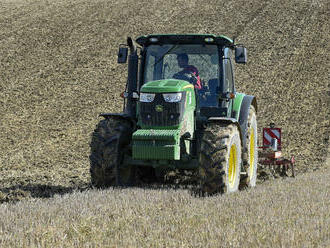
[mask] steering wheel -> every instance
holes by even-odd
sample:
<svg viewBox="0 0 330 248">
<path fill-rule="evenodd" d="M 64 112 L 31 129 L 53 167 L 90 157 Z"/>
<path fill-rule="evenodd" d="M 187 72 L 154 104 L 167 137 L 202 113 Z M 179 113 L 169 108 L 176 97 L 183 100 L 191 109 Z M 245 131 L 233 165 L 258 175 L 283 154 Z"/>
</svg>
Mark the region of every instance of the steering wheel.
<svg viewBox="0 0 330 248">
<path fill-rule="evenodd" d="M 181 71 L 173 75 L 173 78 L 176 79 L 180 80 L 184 80 L 194 85 L 195 85 L 195 84 L 197 80 L 197 79 L 193 72 L 183 71 Z"/>
</svg>

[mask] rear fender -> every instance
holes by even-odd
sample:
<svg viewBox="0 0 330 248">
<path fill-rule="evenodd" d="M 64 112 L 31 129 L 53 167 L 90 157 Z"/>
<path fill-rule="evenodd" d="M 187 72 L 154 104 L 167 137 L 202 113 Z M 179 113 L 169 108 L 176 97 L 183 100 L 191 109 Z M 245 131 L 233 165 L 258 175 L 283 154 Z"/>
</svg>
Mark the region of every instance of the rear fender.
<svg viewBox="0 0 330 248">
<path fill-rule="evenodd" d="M 125 113 L 101 113 L 98 115 L 107 119 L 108 118 L 109 118 L 126 120 L 130 122 L 134 122 L 135 124 L 135 120 L 129 115 Z"/>
</svg>

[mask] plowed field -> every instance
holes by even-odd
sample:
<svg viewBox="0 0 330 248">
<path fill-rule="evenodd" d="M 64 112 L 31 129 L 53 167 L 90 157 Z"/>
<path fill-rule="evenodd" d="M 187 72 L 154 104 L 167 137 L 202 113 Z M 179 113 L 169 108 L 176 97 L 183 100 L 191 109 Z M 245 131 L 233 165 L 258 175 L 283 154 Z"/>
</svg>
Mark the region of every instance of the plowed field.
<svg viewBox="0 0 330 248">
<path fill-rule="evenodd" d="M 125 42 L 127 36 L 135 37 L 150 33 L 213 33 L 235 37 L 248 48 L 249 60 L 248 65 L 236 67 L 236 84 L 239 91 L 256 96 L 259 104 L 258 117 L 259 132 L 272 121 L 283 128 L 284 155 L 296 155 L 298 173 L 324 166 L 329 138 L 329 14 L 329 2 L 324 0 L 237 1 L 221 1 L 207 0 L 202 4 L 198 1 L 135 1 L 131 0 L 113 1 L 98 0 L 94 1 L 46 1 L 0 0 L 0 197 L 0 201 L 7 201 L 29 197 L 49 197 L 57 193 L 64 193 L 89 186 L 89 149 L 90 135 L 99 120 L 98 112 L 120 112 L 122 102 L 119 93 L 123 91 L 126 80 L 126 66 L 115 64 L 118 45 Z"/>
</svg>

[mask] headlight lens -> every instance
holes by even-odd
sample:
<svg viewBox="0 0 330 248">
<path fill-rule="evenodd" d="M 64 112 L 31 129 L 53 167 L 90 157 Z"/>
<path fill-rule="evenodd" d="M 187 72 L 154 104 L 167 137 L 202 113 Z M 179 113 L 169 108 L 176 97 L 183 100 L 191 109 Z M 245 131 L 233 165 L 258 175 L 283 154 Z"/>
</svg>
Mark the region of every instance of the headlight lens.
<svg viewBox="0 0 330 248">
<path fill-rule="evenodd" d="M 155 94 L 153 93 L 140 93 L 140 102 L 152 102 L 154 100 L 155 96 Z"/>
<path fill-rule="evenodd" d="M 163 97 L 166 102 L 180 102 L 182 98 L 182 92 L 178 92 L 180 93 L 171 93 L 163 94 Z"/>
</svg>

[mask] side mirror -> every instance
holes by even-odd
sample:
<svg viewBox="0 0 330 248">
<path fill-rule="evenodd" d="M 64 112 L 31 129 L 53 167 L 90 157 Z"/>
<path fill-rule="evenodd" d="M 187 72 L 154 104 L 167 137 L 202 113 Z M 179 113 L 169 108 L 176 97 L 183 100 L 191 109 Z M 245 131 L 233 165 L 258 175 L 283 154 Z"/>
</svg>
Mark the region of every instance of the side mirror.
<svg viewBox="0 0 330 248">
<path fill-rule="evenodd" d="M 127 47 L 119 47 L 118 58 L 117 62 L 121 64 L 124 63 L 128 62 L 127 61 L 128 49 Z"/>
<path fill-rule="evenodd" d="M 241 46 L 242 47 L 235 47 L 235 62 L 238 63 L 243 63 L 243 64 L 247 63 L 247 49 L 245 47 Z"/>
</svg>

